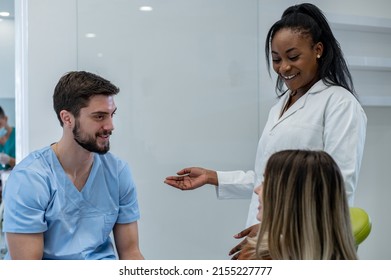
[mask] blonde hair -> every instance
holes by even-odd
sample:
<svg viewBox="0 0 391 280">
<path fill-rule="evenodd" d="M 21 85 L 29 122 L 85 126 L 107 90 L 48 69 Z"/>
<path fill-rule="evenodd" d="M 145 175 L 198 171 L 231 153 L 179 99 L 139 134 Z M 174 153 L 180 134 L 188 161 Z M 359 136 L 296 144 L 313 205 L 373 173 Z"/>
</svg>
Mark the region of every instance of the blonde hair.
<svg viewBox="0 0 391 280">
<path fill-rule="evenodd" d="M 357 259 L 356 250 L 350 222 L 350 217 L 342 175 L 339 168 L 330 155 L 323 151 L 285 150 L 274 154 L 269 159 L 265 171 L 265 176 L 263 184 L 263 216 L 255 248 L 255 257 L 259 259 L 278 259 L 315 260 L 319 259 L 328 260 Z"/>
</svg>

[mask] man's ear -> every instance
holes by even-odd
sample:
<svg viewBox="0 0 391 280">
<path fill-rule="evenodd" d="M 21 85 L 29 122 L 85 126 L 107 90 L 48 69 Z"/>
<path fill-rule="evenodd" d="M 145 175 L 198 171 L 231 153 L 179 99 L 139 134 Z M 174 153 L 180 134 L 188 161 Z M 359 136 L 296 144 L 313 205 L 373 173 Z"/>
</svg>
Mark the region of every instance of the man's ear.
<svg viewBox="0 0 391 280">
<path fill-rule="evenodd" d="M 71 112 L 70 114 L 70 112 L 66 110 L 62 110 L 61 112 L 60 110 L 60 117 L 64 125 L 65 126 L 70 127 L 72 126 L 74 122 L 74 118 L 72 114 Z"/>
</svg>

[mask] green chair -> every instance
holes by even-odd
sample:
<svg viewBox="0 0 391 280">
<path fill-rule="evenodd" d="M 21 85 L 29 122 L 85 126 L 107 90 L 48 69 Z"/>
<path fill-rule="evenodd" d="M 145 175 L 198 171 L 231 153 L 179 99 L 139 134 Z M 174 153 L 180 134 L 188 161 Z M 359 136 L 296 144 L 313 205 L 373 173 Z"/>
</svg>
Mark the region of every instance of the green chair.
<svg viewBox="0 0 391 280">
<path fill-rule="evenodd" d="M 368 237 L 370 233 L 372 228 L 372 224 L 369 216 L 366 211 L 360 208 L 356 207 L 351 207 L 350 209 L 350 213 L 352 229 L 356 244 L 357 248 L 359 244 L 360 244 Z"/>
</svg>

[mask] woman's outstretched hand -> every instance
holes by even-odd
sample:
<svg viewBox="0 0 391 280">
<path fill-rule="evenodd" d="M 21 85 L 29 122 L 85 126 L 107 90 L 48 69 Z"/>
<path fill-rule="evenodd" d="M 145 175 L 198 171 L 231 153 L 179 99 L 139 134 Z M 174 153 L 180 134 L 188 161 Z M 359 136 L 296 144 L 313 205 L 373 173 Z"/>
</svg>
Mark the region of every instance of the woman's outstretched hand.
<svg viewBox="0 0 391 280">
<path fill-rule="evenodd" d="M 170 176 L 166 177 L 164 183 L 181 190 L 192 190 L 200 187 L 206 184 L 211 184 L 217 186 L 218 184 L 217 174 L 216 171 L 206 169 L 199 167 L 188 167 L 190 168 L 185 168 L 177 172 L 177 176 Z"/>
</svg>

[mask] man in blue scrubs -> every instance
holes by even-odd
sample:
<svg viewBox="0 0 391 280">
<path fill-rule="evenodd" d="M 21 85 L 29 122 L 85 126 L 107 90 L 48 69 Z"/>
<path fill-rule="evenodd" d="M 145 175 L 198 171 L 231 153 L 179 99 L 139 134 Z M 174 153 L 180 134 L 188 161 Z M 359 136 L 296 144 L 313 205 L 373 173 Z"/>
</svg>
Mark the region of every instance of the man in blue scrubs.
<svg viewBox="0 0 391 280">
<path fill-rule="evenodd" d="M 34 152 L 29 155 L 15 167 L 8 179 L 5 191 L 4 230 L 6 234 L 8 247 L 7 259 L 116 259 L 116 253 L 109 233 L 113 232 L 116 249 L 119 259 L 143 259 L 138 243 L 138 230 L 137 223 L 139 216 L 136 188 L 128 164 L 109 152 L 110 144 L 110 136 L 114 130 L 113 117 L 117 108 L 113 97 L 120 91 L 117 87 L 105 79 L 94 74 L 82 71 L 76 71 L 65 74 L 58 83 L 54 91 L 53 100 L 54 109 L 63 129 L 63 136 L 58 142 Z"/>
</svg>

